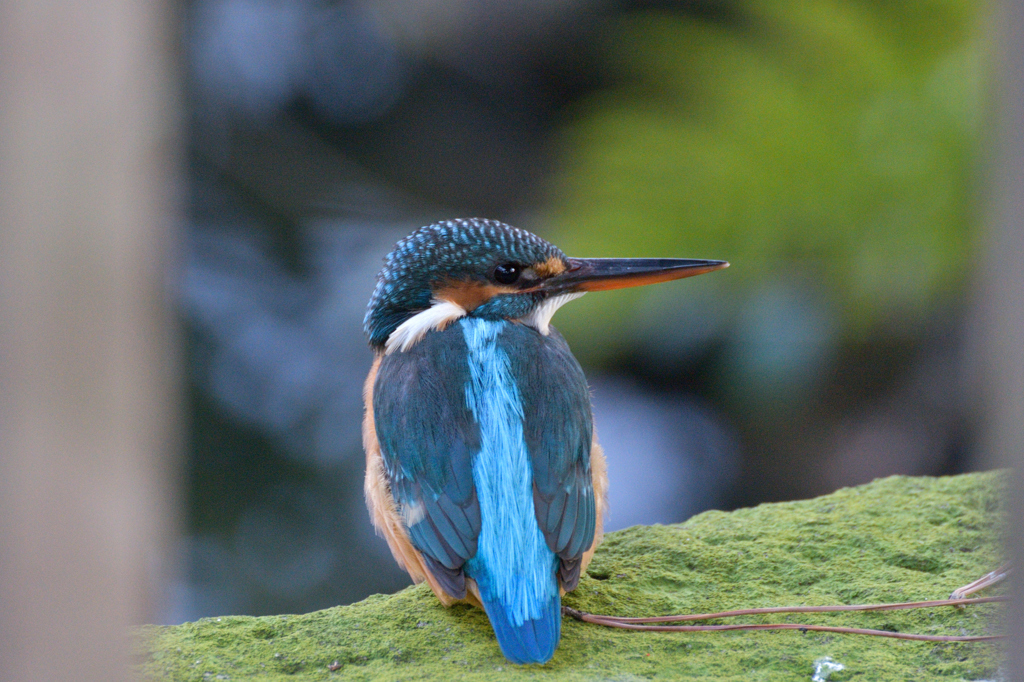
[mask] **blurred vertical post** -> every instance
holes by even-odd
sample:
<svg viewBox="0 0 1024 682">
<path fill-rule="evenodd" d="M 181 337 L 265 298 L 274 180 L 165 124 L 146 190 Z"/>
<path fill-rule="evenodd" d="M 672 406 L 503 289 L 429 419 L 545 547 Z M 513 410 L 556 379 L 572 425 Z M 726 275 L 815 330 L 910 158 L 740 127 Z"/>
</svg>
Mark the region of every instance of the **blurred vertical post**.
<svg viewBox="0 0 1024 682">
<path fill-rule="evenodd" d="M 168 3 L 151 0 L 97 0 L 88 4 L 47 0 L 0 0 L 0 680 L 130 680 L 130 625 L 154 618 L 168 531 L 175 517 L 170 484 L 175 445 L 175 338 L 166 288 L 176 188 L 177 97 L 172 57 L 174 29 Z"/>
<path fill-rule="evenodd" d="M 1014 467 L 1009 479 L 1009 550 L 1017 572 L 1012 579 L 1014 600 L 1007 608 L 1006 626 L 1013 640 L 1006 648 L 1009 659 L 1004 667 L 1006 679 L 1024 681 L 1024 277 L 1021 270 L 1021 260 L 1024 255 L 1024 5 L 1018 0 L 1006 0 L 995 7 L 1001 60 L 997 94 L 999 125 L 994 138 L 996 169 L 992 190 L 993 203 L 988 240 L 985 246 L 979 291 L 979 333 L 981 337 L 982 365 L 981 377 L 985 418 L 981 443 L 983 455 L 989 466 Z"/>
</svg>

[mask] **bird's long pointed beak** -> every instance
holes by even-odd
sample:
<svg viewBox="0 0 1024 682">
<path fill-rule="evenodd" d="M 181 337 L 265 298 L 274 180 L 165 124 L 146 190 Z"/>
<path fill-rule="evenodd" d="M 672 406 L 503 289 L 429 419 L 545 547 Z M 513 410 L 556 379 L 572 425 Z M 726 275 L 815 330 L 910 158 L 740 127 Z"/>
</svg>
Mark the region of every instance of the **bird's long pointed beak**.
<svg viewBox="0 0 1024 682">
<path fill-rule="evenodd" d="M 603 258 L 583 259 L 569 258 L 569 267 L 565 272 L 545 280 L 537 289 L 554 292 L 584 292 L 610 290 L 659 283 L 698 275 L 728 267 L 729 262 L 716 260 L 643 258 L 635 259 Z"/>
</svg>

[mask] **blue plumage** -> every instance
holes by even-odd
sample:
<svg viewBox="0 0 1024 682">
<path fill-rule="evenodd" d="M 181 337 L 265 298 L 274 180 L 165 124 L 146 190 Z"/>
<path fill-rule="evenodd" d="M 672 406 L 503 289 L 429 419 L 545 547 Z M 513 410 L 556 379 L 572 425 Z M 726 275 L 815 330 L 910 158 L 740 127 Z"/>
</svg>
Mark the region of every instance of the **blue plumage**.
<svg viewBox="0 0 1024 682">
<path fill-rule="evenodd" d="M 481 510 L 482 523 L 477 552 L 466 564 L 466 574 L 476 580 L 486 609 L 508 627 L 494 629 L 502 649 L 509 658 L 527 657 L 524 662 L 546 662 L 556 646 L 559 628 L 543 621 L 552 617 L 551 603 L 560 596 L 555 574 L 557 561 L 539 528 L 534 508 L 532 467 L 523 434 L 523 405 L 508 356 L 500 346 L 497 337 L 511 323 L 481 319 L 468 319 L 461 322 L 468 349 L 468 362 L 471 379 L 466 388 L 466 400 L 480 428 L 480 450 L 473 462 L 473 475 Z M 532 632 L 556 640 L 544 640 L 525 646 L 520 635 Z M 543 652 L 548 652 L 543 659 L 532 658 Z M 557 609 L 553 617 L 561 619 Z"/>
<path fill-rule="evenodd" d="M 539 617 L 517 625 L 512 622 L 500 603 L 484 600 L 485 609 L 503 654 L 511 661 L 518 664 L 537 663 L 545 663 L 553 656 L 560 639 L 561 613 L 560 597 L 556 594 L 542 606 L 542 611 Z"/>
<path fill-rule="evenodd" d="M 470 378 L 466 344 L 459 329 L 452 327 L 445 331 L 431 334 L 407 352 L 385 356 L 379 366 L 372 408 L 384 466 L 392 494 L 401 512 L 413 544 L 424 556 L 448 593 L 457 598 L 466 597 L 462 566 L 476 551 L 481 522 L 471 463 L 480 448 L 479 428 L 465 400 L 465 386 Z"/>
<path fill-rule="evenodd" d="M 467 317 L 444 330 L 431 333 L 409 351 L 385 356 L 378 371 L 373 408 L 382 455 L 394 497 L 407 521 L 411 542 L 427 559 L 450 595 L 465 597 L 464 577 L 474 578 L 504 653 L 513 661 L 544 662 L 553 654 L 560 634 L 559 570 L 566 560 L 577 561 L 593 539 L 593 516 L 572 516 L 568 527 L 561 517 L 548 518 L 546 494 L 576 507 L 594 504 L 587 460 L 592 429 L 587 391 L 581 370 L 559 336 L 542 336 L 534 329 L 503 321 Z M 586 411 L 562 415 L 555 439 L 540 438 L 547 413 L 537 409 L 534 397 L 524 401 L 519 385 L 531 386 L 543 377 L 560 380 L 558 392 L 573 392 L 572 405 L 586 405 Z M 535 500 L 546 506 L 544 520 L 539 520 Z M 559 534 L 575 538 L 575 542 L 556 545 Z M 553 345 L 547 354 L 537 349 Z M 539 493 L 537 482 L 542 481 L 544 493 Z"/>
<path fill-rule="evenodd" d="M 559 333 L 553 329 L 545 336 L 524 325 L 510 325 L 502 340 L 512 364 L 512 372 L 523 401 L 524 437 L 534 473 L 534 503 L 540 528 L 549 546 L 562 560 L 560 579 L 566 590 L 572 590 L 578 582 L 580 565 L 576 561 L 593 542 L 596 522 L 596 502 L 593 492 L 590 463 L 593 428 L 589 391 L 583 371 Z"/>
</svg>

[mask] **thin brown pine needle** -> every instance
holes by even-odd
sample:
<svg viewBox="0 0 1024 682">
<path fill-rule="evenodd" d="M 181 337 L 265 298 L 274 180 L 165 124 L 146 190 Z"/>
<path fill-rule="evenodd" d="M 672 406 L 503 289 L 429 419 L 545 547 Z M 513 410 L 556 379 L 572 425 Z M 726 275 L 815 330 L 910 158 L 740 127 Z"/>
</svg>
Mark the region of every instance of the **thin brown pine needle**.
<svg viewBox="0 0 1024 682">
<path fill-rule="evenodd" d="M 786 613 L 817 613 L 896 610 L 952 606 L 960 608 L 969 605 L 1009 601 L 1005 596 L 974 598 L 956 598 L 910 602 L 846 605 L 767 607 L 698 614 L 640 617 L 621 617 L 587 613 L 563 605 L 564 613 L 578 620 L 608 627 L 642 631 L 687 632 L 743 630 L 790 630 L 831 632 L 841 634 L 853 634 L 921 641 L 946 642 L 977 642 L 1003 639 L 1004 635 L 929 635 L 860 628 L 788 623 L 762 624 L 680 625 L 659 625 L 659 623 L 673 623 L 709 620 L 741 616 Z M 1007 564 L 953 593 L 957 596 L 981 590 L 998 582 L 1009 574 L 1010 569 Z"/>
</svg>

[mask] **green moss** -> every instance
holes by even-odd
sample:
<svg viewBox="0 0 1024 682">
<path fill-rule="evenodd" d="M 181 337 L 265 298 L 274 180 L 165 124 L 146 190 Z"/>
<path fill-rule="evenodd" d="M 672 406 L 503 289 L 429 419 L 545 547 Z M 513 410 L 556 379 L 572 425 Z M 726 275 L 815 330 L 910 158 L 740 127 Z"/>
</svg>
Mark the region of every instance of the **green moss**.
<svg viewBox="0 0 1024 682">
<path fill-rule="evenodd" d="M 426 587 L 416 586 L 388 596 L 376 595 L 358 603 L 299 616 L 213 618 L 171 627 L 148 627 L 143 630 L 144 670 L 148 678 L 164 680 L 447 680 L 539 679 L 560 680 L 810 680 L 815 660 L 828 656 L 846 667 L 830 680 L 977 679 L 994 676 L 1000 652 L 995 644 L 941 644 L 798 632 L 642 633 L 611 629 L 565 620 L 561 645 L 552 662 L 544 666 L 513 666 L 502 657 L 483 612 L 469 607 L 442 608 Z M 631 616 L 714 611 L 754 606 L 803 605 L 938 599 L 995 567 L 998 563 L 999 472 L 943 478 L 893 477 L 812 500 L 759 506 L 730 513 L 708 512 L 679 525 L 632 528 L 609 534 L 580 585 L 564 602 L 583 611 Z M 942 609 L 854 614 L 783 615 L 746 622 L 806 622 L 936 634 L 985 634 L 998 605 L 962 609 Z"/>
</svg>

